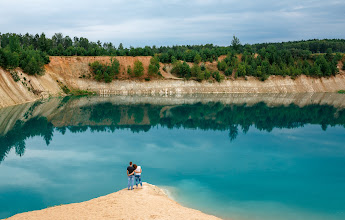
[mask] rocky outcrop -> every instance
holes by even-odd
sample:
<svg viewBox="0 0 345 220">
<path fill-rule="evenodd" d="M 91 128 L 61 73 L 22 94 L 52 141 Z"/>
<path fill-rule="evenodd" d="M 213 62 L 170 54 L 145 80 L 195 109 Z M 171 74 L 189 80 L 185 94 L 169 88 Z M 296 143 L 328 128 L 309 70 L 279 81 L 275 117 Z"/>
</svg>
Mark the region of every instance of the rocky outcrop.
<svg viewBox="0 0 345 220">
<path fill-rule="evenodd" d="M 148 81 L 132 80 L 126 79 L 126 69 L 128 65 L 133 66 L 135 60 L 140 60 L 144 66 L 146 72 L 149 64 L 150 57 L 117 57 L 120 63 L 120 73 L 118 77 L 122 80 L 115 80 L 109 83 L 98 82 L 92 79 L 88 64 L 95 61 L 106 62 L 110 62 L 110 57 L 51 57 L 51 62 L 45 66 L 46 72 L 44 76 L 29 76 L 18 69 L 16 71 L 21 80 L 16 83 L 13 79 L 10 72 L 0 69 L 0 107 L 4 107 L 32 101 L 51 96 L 57 96 L 63 94 L 62 87 L 67 86 L 69 89 L 93 91 L 103 95 L 112 94 L 158 94 L 163 95 L 199 93 L 298 93 L 335 92 L 345 88 L 345 75 L 344 71 L 334 77 L 324 78 L 313 78 L 305 76 L 301 76 L 294 80 L 289 77 L 273 76 L 263 82 L 253 77 L 241 78 L 234 80 L 226 80 L 220 83 L 188 81 L 174 78 L 168 73 L 163 73 L 164 78 Z"/>
</svg>

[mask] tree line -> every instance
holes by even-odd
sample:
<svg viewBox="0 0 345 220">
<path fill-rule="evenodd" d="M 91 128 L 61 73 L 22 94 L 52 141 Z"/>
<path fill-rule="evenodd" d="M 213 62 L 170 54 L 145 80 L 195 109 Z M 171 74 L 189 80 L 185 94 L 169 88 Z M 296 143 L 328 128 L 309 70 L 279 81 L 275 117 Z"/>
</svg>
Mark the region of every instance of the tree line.
<svg viewBox="0 0 345 220">
<path fill-rule="evenodd" d="M 314 77 L 325 77 L 334 76 L 340 71 L 337 67 L 338 62 L 343 59 L 343 55 L 339 53 L 334 54 L 331 48 L 327 49 L 325 54 L 312 54 L 310 50 L 294 49 L 279 49 L 273 45 L 269 45 L 267 48 L 263 47 L 255 54 L 251 47 L 245 47 L 243 54 L 239 58 L 236 53 L 229 53 L 225 59 L 218 62 L 217 66 L 220 71 L 223 71 L 226 76 L 230 76 L 234 75 L 235 78 L 249 76 L 254 76 L 259 78 L 264 81 L 271 75 L 291 76 L 293 79 L 301 74 Z"/>
<path fill-rule="evenodd" d="M 275 46 L 278 50 L 287 49 L 292 49 L 307 50 L 312 52 L 313 53 L 326 53 L 327 49 L 331 48 L 333 52 L 345 52 L 345 39 L 322 39 L 324 40 L 316 39 L 311 39 L 309 40 L 294 41 L 275 43 L 265 43 L 253 44 L 252 46 L 255 51 L 259 51 L 260 49 L 269 47 L 270 45 Z"/>
<path fill-rule="evenodd" d="M 234 77 L 247 76 L 255 76 L 264 80 L 270 75 L 288 75 L 294 77 L 303 74 L 317 77 L 334 75 L 337 73 L 336 62 L 341 59 L 339 54 L 332 57 L 329 55 L 335 52 L 345 52 L 345 39 L 332 39 L 299 41 L 276 43 L 267 43 L 248 45 L 250 44 L 242 45 L 238 38 L 234 36 L 229 46 L 217 46 L 212 44 L 200 45 L 188 45 L 131 47 L 125 48 L 121 42 L 117 47 L 112 43 L 93 42 L 83 37 L 74 37 L 64 36 L 60 33 L 56 33 L 50 38 L 43 33 L 34 35 L 28 34 L 23 34 L 6 33 L 0 35 L 0 66 L 7 69 L 13 69 L 20 66 L 27 74 L 37 74 L 42 75 L 44 71 L 43 65 L 49 63 L 49 56 L 155 56 L 159 63 L 173 63 L 173 71 L 176 75 L 190 79 L 202 80 L 212 78 L 219 82 L 227 76 L 233 75 Z M 104 68 L 96 73 L 94 72 L 96 79 L 101 79 L 105 81 L 111 81 L 117 73 L 106 72 Z M 207 69 L 203 70 L 206 62 L 210 62 L 217 61 L 220 55 L 227 55 L 226 60 L 218 62 L 218 71 L 212 71 Z M 149 68 L 149 72 L 157 75 L 160 69 L 153 64 Z M 133 74 L 133 68 L 127 68 L 128 73 L 134 75 L 141 75 L 139 70 L 138 74 Z M 187 62 L 197 64 L 192 67 L 186 65 Z M 236 60 L 239 54 L 244 54 L 240 60 Z M 99 74 L 103 69 L 105 73 Z M 318 53 L 326 53 L 321 55 Z"/>
</svg>

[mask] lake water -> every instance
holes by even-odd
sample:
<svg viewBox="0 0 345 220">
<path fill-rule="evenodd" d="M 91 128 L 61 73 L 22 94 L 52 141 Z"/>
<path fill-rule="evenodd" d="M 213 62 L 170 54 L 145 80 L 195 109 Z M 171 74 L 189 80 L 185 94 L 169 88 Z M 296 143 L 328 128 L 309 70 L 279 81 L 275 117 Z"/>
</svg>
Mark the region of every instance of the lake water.
<svg viewBox="0 0 345 220">
<path fill-rule="evenodd" d="M 51 206 L 84 201 L 123 189 L 127 186 L 126 169 L 129 161 L 139 164 L 143 170 L 143 181 L 159 186 L 167 191 L 169 195 L 183 205 L 227 219 L 263 219 L 267 220 L 294 219 L 312 220 L 325 219 L 345 219 L 345 107 L 340 103 L 345 103 L 345 96 L 320 97 L 317 105 L 313 96 L 295 97 L 271 97 L 267 95 L 263 97 L 232 96 L 152 97 L 92 97 L 55 99 L 0 109 L 0 218 L 5 218 L 21 212 L 41 209 Z"/>
</svg>

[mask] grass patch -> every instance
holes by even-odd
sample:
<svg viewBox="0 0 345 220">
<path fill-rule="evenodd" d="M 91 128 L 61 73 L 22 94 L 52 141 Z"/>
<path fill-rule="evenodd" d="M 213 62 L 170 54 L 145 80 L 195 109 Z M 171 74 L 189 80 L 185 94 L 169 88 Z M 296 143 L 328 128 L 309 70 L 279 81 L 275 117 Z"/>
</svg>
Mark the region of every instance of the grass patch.
<svg viewBox="0 0 345 220">
<path fill-rule="evenodd" d="M 345 90 L 339 90 L 338 93 L 341 94 L 345 94 Z"/>
<path fill-rule="evenodd" d="M 93 92 L 84 90 L 74 90 L 70 91 L 70 94 L 76 96 L 85 96 L 90 95 L 94 95 L 97 93 Z"/>
<path fill-rule="evenodd" d="M 70 93 L 70 89 L 65 85 L 61 87 L 62 89 L 65 94 L 69 94 Z"/>
</svg>

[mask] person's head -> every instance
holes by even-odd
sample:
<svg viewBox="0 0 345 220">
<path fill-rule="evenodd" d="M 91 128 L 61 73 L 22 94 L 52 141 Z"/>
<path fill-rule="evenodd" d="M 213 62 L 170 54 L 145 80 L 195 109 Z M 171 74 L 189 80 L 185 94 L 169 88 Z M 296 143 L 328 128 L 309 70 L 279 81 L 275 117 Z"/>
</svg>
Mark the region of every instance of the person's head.
<svg viewBox="0 0 345 220">
<path fill-rule="evenodd" d="M 137 169 L 137 165 L 135 164 L 132 166 L 136 169 Z"/>
<path fill-rule="evenodd" d="M 129 165 L 132 166 L 132 162 L 129 162 Z"/>
</svg>

